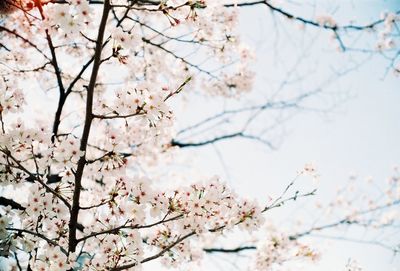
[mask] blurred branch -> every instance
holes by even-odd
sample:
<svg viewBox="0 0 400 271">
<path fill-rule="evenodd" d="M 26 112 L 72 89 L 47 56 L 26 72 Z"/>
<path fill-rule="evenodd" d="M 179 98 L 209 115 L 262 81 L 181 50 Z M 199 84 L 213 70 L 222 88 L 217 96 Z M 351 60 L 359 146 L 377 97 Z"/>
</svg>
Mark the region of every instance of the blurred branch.
<svg viewBox="0 0 400 271">
<path fill-rule="evenodd" d="M 288 236 L 289 240 L 293 241 L 308 236 L 346 241 L 358 243 L 376 245 L 392 251 L 397 254 L 400 250 L 400 246 L 396 247 L 393 247 L 378 241 L 370 240 L 363 240 L 338 236 L 320 235 L 313 233 L 328 229 L 335 228 L 342 225 L 358 225 L 367 226 L 366 224 L 360 223 L 357 220 L 346 217 L 335 222 L 323 225 L 313 227 L 305 231 L 294 234 Z M 206 248 L 202 250 L 208 253 L 213 253 L 217 252 L 222 253 L 236 253 L 247 250 L 254 250 L 258 248 L 255 246 L 241 246 L 233 248 Z M 359 211 L 357 215 L 361 214 L 365 214 L 391 207 L 396 206 L 400 204 L 400 200 L 397 200 L 390 203 L 385 204 L 371 209 Z M 293 185 L 293 181 L 292 183 L 288 185 L 286 191 Z"/>
<path fill-rule="evenodd" d="M 258 141 L 268 146 L 269 148 L 274 149 L 274 146 L 269 141 L 265 140 L 260 137 L 252 135 L 246 134 L 243 131 L 215 137 L 211 139 L 203 141 L 197 142 L 183 142 L 175 140 L 171 140 L 171 146 L 176 146 L 181 148 L 190 147 L 199 147 L 204 146 L 226 140 L 234 138 L 242 138 L 254 140 Z"/>
<path fill-rule="evenodd" d="M 3 26 L 0 26 L 0 32 L 5 32 L 14 36 L 18 38 L 25 43 L 27 43 L 28 44 L 38 52 L 45 58 L 50 61 L 52 61 L 53 60 L 49 58 L 38 46 L 33 43 L 27 38 L 24 37 L 19 34 L 14 30 L 12 30 L 8 29 Z"/>
<path fill-rule="evenodd" d="M 320 28 L 328 29 L 333 31 L 344 30 L 358 30 L 373 29 L 375 26 L 383 23 L 384 19 L 377 20 L 365 25 L 353 25 L 355 24 L 341 25 L 343 26 L 338 25 L 330 26 L 332 25 L 321 24 L 315 21 L 301 17 L 295 15 L 283 9 L 273 5 L 267 0 L 263 0 L 261 1 L 247 2 L 228 4 L 223 5 L 226 7 L 246 7 L 250 6 L 263 5 L 267 6 L 270 10 L 279 14 L 289 19 L 296 20 L 305 24 Z M 400 10 L 395 12 L 400 15 Z"/>
<path fill-rule="evenodd" d="M 241 246 L 243 247 L 238 247 L 230 249 L 224 248 L 204 248 L 203 251 L 207 253 L 236 253 L 247 250 L 254 250 L 258 248 L 255 246 Z"/>
</svg>

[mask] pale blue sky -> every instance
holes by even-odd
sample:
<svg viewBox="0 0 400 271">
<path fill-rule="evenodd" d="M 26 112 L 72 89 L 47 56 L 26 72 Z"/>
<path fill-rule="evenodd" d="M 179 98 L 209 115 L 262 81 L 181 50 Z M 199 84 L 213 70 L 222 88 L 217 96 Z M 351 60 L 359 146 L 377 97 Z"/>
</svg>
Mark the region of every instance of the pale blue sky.
<svg viewBox="0 0 400 271">
<path fill-rule="evenodd" d="M 213 147 L 195 150 L 198 160 L 198 166 L 211 174 L 217 173 L 224 177 L 243 195 L 258 198 L 261 202 L 269 195 L 277 195 L 304 164 L 311 161 L 315 163 L 321 176 L 317 200 L 323 201 L 333 197 L 336 187 L 347 183 L 349 174 L 356 173 L 362 177 L 372 176 L 383 183 L 392 172 L 393 166 L 400 164 L 400 105 L 400 86 L 398 77 L 394 77 L 392 72 L 385 74 L 388 62 L 378 55 L 370 57 L 365 54 L 336 53 L 329 39 L 329 32 L 308 28 L 303 32 L 289 23 L 276 29 L 271 19 L 271 14 L 264 8 L 249 8 L 242 12 L 241 29 L 244 39 L 257 48 L 257 82 L 254 90 L 259 94 L 245 98 L 252 102 L 262 96 L 268 96 L 286 76 L 301 52 L 306 52 L 302 58 L 302 62 L 297 68 L 299 75 L 309 75 L 300 83 L 289 85 L 283 90 L 289 94 L 316 88 L 335 72 L 354 67 L 352 71 L 324 87 L 324 94 L 317 99 L 311 100 L 308 105 L 320 108 L 328 107 L 334 103 L 335 107 L 326 114 L 320 114 L 312 112 L 300 112 L 283 126 L 283 139 L 277 151 L 271 151 L 265 146 L 244 140 L 237 140 L 221 143 L 216 146 L 223 159 L 223 163 Z M 400 263 L 398 256 L 394 261 L 390 252 L 378 247 L 342 242 L 329 243 L 326 255 L 315 270 L 341 270 L 348 258 L 355 258 L 367 271 L 382 270 L 399 270 Z M 316 6 L 308 5 L 307 11 L 295 8 L 300 1 L 292 1 L 291 10 L 307 15 L 332 12 L 345 23 L 348 18 L 360 18 L 360 23 L 380 18 L 381 10 L 399 10 L 400 1 L 370 1 L 312 1 Z M 204 102 L 197 97 L 197 103 L 190 108 L 195 112 L 204 111 Z M 270 217 L 278 220 L 293 212 L 293 206 L 289 206 L 281 215 Z M 209 111 L 217 110 L 222 103 L 216 102 L 206 104 Z M 308 206 L 312 203 L 297 202 L 294 209 L 300 206 Z M 282 23 L 277 15 L 277 24 Z"/>
</svg>

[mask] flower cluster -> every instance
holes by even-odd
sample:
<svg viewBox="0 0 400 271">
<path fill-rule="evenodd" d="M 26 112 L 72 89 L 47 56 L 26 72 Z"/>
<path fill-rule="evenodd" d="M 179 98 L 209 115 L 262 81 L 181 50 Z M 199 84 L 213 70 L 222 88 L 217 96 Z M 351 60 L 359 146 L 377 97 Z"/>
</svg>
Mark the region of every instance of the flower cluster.
<svg viewBox="0 0 400 271">
<path fill-rule="evenodd" d="M 336 27 L 337 25 L 337 24 L 333 17 L 329 15 L 320 15 L 316 17 L 316 19 L 317 23 L 321 26 Z"/>
<path fill-rule="evenodd" d="M 50 27 L 57 32 L 62 35 L 73 37 L 79 34 L 80 29 L 88 26 L 92 23 L 93 19 L 93 11 L 89 4 L 89 2 L 84 0 L 73 0 L 67 2 L 71 4 L 61 5 L 46 4 L 44 7 L 43 15 L 46 19 L 43 23 L 43 27 Z"/>
<path fill-rule="evenodd" d="M 24 104 L 25 104 L 25 101 L 23 93 L 20 89 L 16 88 L 12 88 L 8 85 L 11 85 L 10 82 L 5 81 L 5 78 L 1 78 L 3 79 L 0 79 L 0 115 L 4 115 L 10 113 L 14 113 L 21 112 Z"/>
<path fill-rule="evenodd" d="M 320 256 L 319 253 L 314 250 L 307 245 L 303 244 L 296 240 L 292 240 L 289 236 L 272 228 L 268 228 L 268 235 L 265 240 L 261 240 L 259 245 L 257 246 L 257 250 L 255 258 L 255 263 L 254 270 L 281 270 L 287 262 L 294 261 L 314 261 L 318 260 Z"/>
<path fill-rule="evenodd" d="M 238 196 L 214 178 L 203 184 L 197 183 L 191 186 L 177 190 L 163 192 L 152 189 L 147 178 L 136 178 L 132 180 L 125 180 L 121 177 L 109 191 L 107 197 L 100 199 L 96 197 L 81 204 L 86 218 L 82 223 L 83 231 L 77 239 L 82 241 L 79 245 L 80 255 L 72 253 L 65 255 L 68 248 L 68 225 L 69 213 L 67 208 L 53 195 L 49 194 L 37 185 L 31 185 L 28 202 L 22 215 L 23 227 L 27 234 L 14 235 L 13 241 L 13 247 L 20 247 L 20 244 L 28 242 L 39 242 L 41 246 L 35 246 L 36 257 L 31 260 L 31 267 L 35 270 L 68 270 L 71 266 L 79 264 L 85 267 L 84 270 L 102 270 L 126 264 L 132 264 L 139 265 L 146 256 L 144 251 L 162 251 L 170 247 L 169 252 L 164 254 L 164 261 L 172 266 L 183 261 L 190 261 L 195 258 L 200 259 L 202 254 L 195 241 L 179 240 L 184 236 L 195 235 L 199 236 L 212 232 L 226 231 L 239 224 L 247 230 L 257 229 L 263 221 L 259 207 L 255 204 L 238 199 Z M 8 226 L 9 222 L 2 217 L 2 234 L 11 234 L 4 231 L 4 225 Z M 94 204 L 87 206 L 83 204 Z"/>
<path fill-rule="evenodd" d="M 64 271 L 71 270 L 71 268 L 77 267 L 77 264 L 72 260 L 77 256 L 72 253 L 68 256 L 63 252 L 61 251 L 60 247 L 56 246 L 50 246 L 44 245 L 40 252 L 36 255 L 36 259 L 31 261 L 32 268 L 36 271 Z"/>
<path fill-rule="evenodd" d="M 377 46 L 378 50 L 388 50 L 392 49 L 396 47 L 396 35 L 393 35 L 393 32 L 396 31 L 396 23 L 400 21 L 400 17 L 398 14 L 392 13 L 383 13 L 381 16 L 382 20 L 384 20 L 384 25 L 380 32 L 379 33 L 379 41 L 378 39 Z"/>
</svg>

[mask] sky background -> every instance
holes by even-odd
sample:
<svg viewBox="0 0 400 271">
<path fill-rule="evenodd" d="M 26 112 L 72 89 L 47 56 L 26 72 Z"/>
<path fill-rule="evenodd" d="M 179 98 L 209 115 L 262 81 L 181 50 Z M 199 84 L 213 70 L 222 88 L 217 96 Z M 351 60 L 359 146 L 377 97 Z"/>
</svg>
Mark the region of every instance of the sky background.
<svg viewBox="0 0 400 271">
<path fill-rule="evenodd" d="M 278 16 L 273 17 L 267 9 L 262 7 L 242 9 L 240 27 L 242 36 L 256 51 L 256 64 L 254 69 L 257 73 L 254 95 L 246 98 L 250 105 L 262 96 L 275 91 L 281 82 L 287 78 L 294 62 L 300 59 L 301 64 L 295 67 L 296 73 L 301 81 L 285 86 L 284 91 L 289 96 L 297 92 L 322 86 L 323 94 L 309 101 L 308 106 L 329 109 L 324 114 L 311 111 L 291 112 L 292 118 L 279 127 L 280 133 L 271 135 L 271 139 L 279 142 L 277 150 L 271 150 L 266 146 L 242 139 L 226 141 L 215 145 L 187 151 L 203 172 L 215 173 L 224 177 L 240 194 L 257 198 L 261 203 L 269 196 L 278 195 L 305 163 L 314 162 L 321 177 L 316 197 L 283 207 L 279 214 L 267 215 L 267 219 L 271 219 L 282 225 L 293 223 L 293 219 L 288 218 L 304 207 L 310 207 L 317 201 L 323 202 L 333 198 L 338 186 L 346 185 L 351 174 L 355 174 L 363 178 L 370 176 L 383 185 L 392 172 L 393 167 L 400 164 L 400 105 L 400 89 L 399 78 L 386 71 L 389 62 L 376 54 L 360 54 L 348 52 L 337 52 L 330 38 L 330 33 L 308 27 L 301 31 L 297 25 L 283 20 Z M 394 258 L 391 252 L 376 246 L 321 239 L 312 239 L 322 245 L 325 254 L 320 263 L 315 266 L 315 270 L 341 270 L 349 258 L 356 259 L 367 271 L 380 270 L 400 270 L 399 257 Z M 283 5 L 294 13 L 312 18 L 319 14 L 331 14 L 340 22 L 346 23 L 355 18 L 360 24 L 378 19 L 383 10 L 400 10 L 400 1 L 320 1 L 288 1 Z M 190 112 L 184 108 L 185 118 L 180 120 L 183 127 L 204 112 L 205 104 L 208 111 L 217 111 L 223 106 L 221 101 L 208 102 L 196 96 L 194 103 L 190 103 Z M 375 42 L 374 37 L 358 37 L 358 44 L 367 45 Z M 327 84 L 323 83 L 330 78 L 334 78 Z M 264 122 L 260 121 L 256 124 L 262 126 Z M 346 235 L 352 237 L 351 231 Z"/>
</svg>

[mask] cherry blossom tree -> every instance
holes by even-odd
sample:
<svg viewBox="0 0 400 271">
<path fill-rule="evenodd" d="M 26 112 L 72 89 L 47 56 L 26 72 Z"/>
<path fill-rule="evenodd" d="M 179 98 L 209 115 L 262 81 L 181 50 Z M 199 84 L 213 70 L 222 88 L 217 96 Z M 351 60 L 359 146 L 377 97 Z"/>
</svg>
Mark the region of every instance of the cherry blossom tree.
<svg viewBox="0 0 400 271">
<path fill-rule="evenodd" d="M 0 170 L 2 194 L 0 198 L 0 255 L 8 260 L 10 270 L 140 270 L 149 262 L 157 261 L 172 268 L 184 268 L 187 264 L 200 263 L 208 254 L 223 253 L 235 255 L 244 251 L 254 251 L 251 270 L 273 270 L 291 261 L 317 261 L 320 255 L 317 250 L 302 240 L 305 236 L 331 228 L 355 225 L 371 229 L 396 227 L 397 220 L 393 210 L 400 202 L 400 179 L 397 170 L 390 179 L 384 196 L 373 198 L 367 193 L 361 197 L 355 209 L 346 208 L 354 203 L 348 186 L 339 191 L 337 197 L 323 209 L 330 222 L 315 225 L 293 233 L 284 231 L 266 221 L 265 213 L 281 207 L 289 201 L 303 200 L 318 193 L 314 188 L 295 188 L 298 178 L 318 179 L 314 166 L 307 164 L 284 189 L 280 196 L 259 203 L 236 192 L 216 176 L 209 177 L 186 175 L 174 166 L 182 148 L 199 147 L 234 138 L 242 138 L 275 147 L 265 135 L 265 126 L 259 131 L 250 128 L 267 109 L 301 108 L 303 102 L 319 92 L 319 88 L 284 99 L 270 100 L 253 105 L 241 103 L 239 107 L 209 116 L 181 130 L 176 132 L 178 116 L 174 114 L 174 103 L 183 102 L 186 93 L 215 99 L 240 100 L 252 91 L 255 72 L 251 67 L 256 55 L 238 36 L 237 23 L 239 10 L 251 6 L 260 6 L 281 17 L 305 27 L 319 28 L 332 34 L 338 49 L 342 51 L 372 51 L 382 54 L 393 72 L 400 72 L 398 65 L 398 13 L 384 13 L 381 18 L 366 25 L 341 24 L 328 14 L 308 19 L 294 14 L 269 1 L 239 2 L 229 1 L 77 0 L 66 1 L 8 0 L 0 2 L 0 12 L 4 17 L 1 25 L 0 110 Z M 219 247 L 219 239 L 234 237 L 238 230 L 240 234 L 253 233 L 260 238 L 236 247 Z M 357 32 L 378 37 L 373 48 L 354 48 L 346 43 Z M 195 139 L 185 134 L 201 130 L 217 132 L 213 137 Z M 351 260 L 345 270 L 359 270 L 358 264 Z M 376 242 L 381 246 L 398 251 L 392 244 Z M 222 125 L 233 124 L 229 129 L 221 129 Z M 183 185 L 172 185 L 177 178 Z"/>
</svg>

